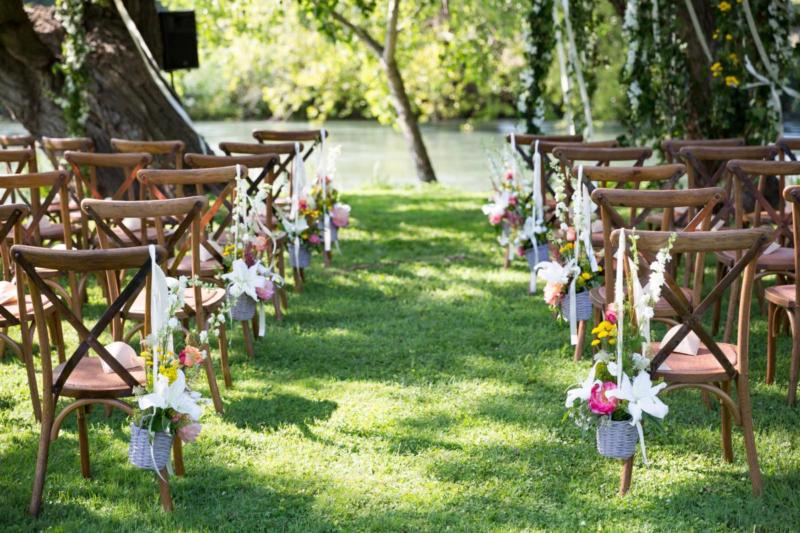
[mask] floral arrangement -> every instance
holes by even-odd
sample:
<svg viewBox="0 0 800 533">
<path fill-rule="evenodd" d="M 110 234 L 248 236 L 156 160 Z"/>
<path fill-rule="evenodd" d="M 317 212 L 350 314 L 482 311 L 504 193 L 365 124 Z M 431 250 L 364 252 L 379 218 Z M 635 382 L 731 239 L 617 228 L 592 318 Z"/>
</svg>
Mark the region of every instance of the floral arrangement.
<svg viewBox="0 0 800 533">
<path fill-rule="evenodd" d="M 592 331 L 592 346 L 597 349 L 593 365 L 585 379 L 580 382 L 579 386 L 568 391 L 566 400 L 567 416 L 583 429 L 598 426 L 598 449 L 603 453 L 604 436 L 610 431 L 624 431 L 628 435 L 629 457 L 633 455 L 637 438 L 642 449 L 644 462 L 647 462 L 642 423 L 645 417 L 664 419 L 669 409 L 657 396 L 666 387 L 665 383 L 653 384 L 650 377 L 650 319 L 653 315 L 653 306 L 660 297 L 666 263 L 670 260 L 670 250 L 674 241 L 675 233 L 650 267 L 650 277 L 645 290 L 637 290 L 639 269 L 635 235 L 631 236 L 631 252 L 634 259 L 630 262 L 625 254 L 625 234 L 623 230 L 616 258 L 618 267 L 616 279 L 614 304 L 605 312 L 603 319 Z M 631 317 L 632 327 L 626 330 L 623 325 L 625 315 Z M 622 265 L 631 263 L 626 277 Z M 630 298 L 624 298 L 626 282 Z M 612 457 L 627 458 L 611 452 Z"/>
</svg>

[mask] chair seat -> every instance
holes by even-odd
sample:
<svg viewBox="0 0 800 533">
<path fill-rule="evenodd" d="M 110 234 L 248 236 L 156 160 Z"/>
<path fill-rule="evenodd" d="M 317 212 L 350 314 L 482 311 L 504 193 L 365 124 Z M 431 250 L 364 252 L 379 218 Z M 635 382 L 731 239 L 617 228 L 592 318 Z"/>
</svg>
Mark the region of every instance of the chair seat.
<svg viewBox="0 0 800 533">
<path fill-rule="evenodd" d="M 655 317 L 662 318 L 668 318 L 676 316 L 676 313 L 671 304 L 662 296 L 656 303 L 654 309 Z M 605 298 L 606 294 L 605 286 L 600 286 L 590 290 L 590 296 L 593 306 L 604 308 L 606 300 Z M 693 299 L 692 289 L 681 287 L 681 291 L 689 303 L 692 303 Z"/>
<path fill-rule="evenodd" d="M 12 303 L 2 304 L 2 307 L 18 320 L 20 317 L 20 310 L 17 300 Z M 34 320 L 34 311 L 32 297 L 29 295 L 25 295 L 25 304 L 27 316 L 29 320 Z M 55 310 L 53 303 L 42 294 L 43 309 L 46 316 Z M 0 315 L 0 327 L 9 327 L 14 325 Z"/>
<path fill-rule="evenodd" d="M 41 219 L 39 226 L 39 233 L 42 239 L 49 240 L 63 240 L 63 236 L 64 228 L 62 224 L 56 224 L 47 219 Z M 79 225 L 72 223 L 71 228 L 73 235 L 80 231 Z"/>
<path fill-rule="evenodd" d="M 757 260 L 756 266 L 758 270 L 762 270 L 779 272 L 794 271 L 794 252 L 793 248 L 781 247 L 771 253 L 766 255 L 761 255 Z M 717 260 L 728 266 L 733 265 L 736 260 L 736 252 L 728 251 L 716 253 Z"/>
<path fill-rule="evenodd" d="M 765 289 L 765 297 L 767 301 L 776 305 L 787 308 L 796 306 L 797 304 L 795 289 L 795 285 L 791 284 L 792 285 L 784 285 L 772 286 Z"/>
<path fill-rule="evenodd" d="M 725 381 L 730 379 L 721 364 L 706 346 L 701 344 L 698 354 L 693 356 L 674 352 L 670 354 L 661 366 L 652 373 L 654 378 L 662 378 L 668 382 L 677 382 L 700 383 L 715 381 Z M 717 343 L 726 358 L 738 372 L 738 350 L 736 346 L 728 343 Z M 661 343 L 653 343 L 652 353 L 656 353 Z"/>
<path fill-rule="evenodd" d="M 107 374 L 103 371 L 100 357 L 84 356 L 78 363 L 69 376 L 61 392 L 62 395 L 79 398 L 83 397 L 98 398 L 111 398 L 132 396 L 132 389 L 120 376 L 113 372 Z M 143 367 L 139 366 L 127 370 L 140 384 L 145 385 L 145 371 Z M 62 363 L 55 368 L 53 374 L 53 383 L 57 381 L 66 363 Z"/>
<path fill-rule="evenodd" d="M 118 227 L 115 227 L 111 229 L 115 235 L 123 242 L 123 247 L 128 247 L 134 245 L 134 242 L 128 234 Z M 148 227 L 146 233 L 146 244 L 156 244 L 158 241 L 158 235 L 155 227 Z M 109 247 L 114 248 L 119 247 L 118 243 L 106 234 L 106 238 Z M 174 233 L 174 229 L 164 228 L 164 237 L 168 238 Z M 141 238 L 141 229 L 130 231 L 136 236 L 137 240 Z M 99 236 L 95 236 L 93 240 L 96 246 L 100 246 Z"/>
<path fill-rule="evenodd" d="M 209 311 L 213 311 L 221 305 L 226 295 L 225 289 L 221 288 L 201 288 L 202 305 L 204 310 Z M 144 291 L 141 291 L 129 309 L 125 313 L 126 318 L 134 320 L 143 320 L 145 312 L 146 296 Z M 185 304 L 193 311 L 188 315 L 184 310 L 179 310 L 176 314 L 176 318 L 181 319 L 191 318 L 196 312 L 196 305 L 193 288 L 187 288 L 184 293 Z"/>
<path fill-rule="evenodd" d="M 222 269 L 222 266 L 217 260 L 213 258 L 200 262 L 200 272 L 195 273 L 200 277 L 205 278 L 214 277 L 219 270 Z M 176 273 L 179 275 L 191 276 L 192 272 L 192 256 L 188 254 L 183 257 L 178 266 Z"/>
</svg>

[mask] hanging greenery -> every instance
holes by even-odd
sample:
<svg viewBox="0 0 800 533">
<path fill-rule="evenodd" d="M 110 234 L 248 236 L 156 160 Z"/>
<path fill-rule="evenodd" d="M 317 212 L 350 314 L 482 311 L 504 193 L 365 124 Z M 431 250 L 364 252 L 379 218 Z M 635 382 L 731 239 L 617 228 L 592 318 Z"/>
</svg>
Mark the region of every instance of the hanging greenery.
<svg viewBox="0 0 800 533">
<path fill-rule="evenodd" d="M 87 87 L 89 78 L 86 66 L 86 60 L 90 51 L 90 46 L 87 40 L 84 23 L 85 7 L 84 0 L 56 0 L 55 7 L 55 15 L 64 30 L 64 39 L 61 46 L 61 62 L 54 64 L 54 72 L 63 76 L 64 82 L 60 95 L 56 96 L 55 101 L 61 107 L 69 135 L 78 136 L 85 135 L 85 124 L 88 117 L 89 108 L 87 98 Z"/>
<path fill-rule="evenodd" d="M 531 6 L 524 24 L 523 37 L 526 66 L 522 73 L 524 89 L 520 95 L 517 103 L 518 111 L 524 119 L 527 132 L 535 134 L 542 133 L 545 113 L 544 96 L 546 88 L 546 80 L 552 60 L 552 51 L 555 45 L 554 25 L 550 21 L 553 5 L 553 0 L 531 0 Z"/>
</svg>

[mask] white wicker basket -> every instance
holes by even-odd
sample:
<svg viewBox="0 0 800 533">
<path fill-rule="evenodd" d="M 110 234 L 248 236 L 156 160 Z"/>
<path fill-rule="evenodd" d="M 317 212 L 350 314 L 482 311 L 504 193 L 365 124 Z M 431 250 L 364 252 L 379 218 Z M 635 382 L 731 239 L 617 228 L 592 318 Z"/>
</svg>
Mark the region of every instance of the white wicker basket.
<svg viewBox="0 0 800 533">
<path fill-rule="evenodd" d="M 242 294 L 234 300 L 233 296 L 229 292 L 229 296 L 232 300 L 231 311 L 231 316 L 234 320 L 243 321 L 252 319 L 256 311 L 256 301 L 246 294 Z"/>
<path fill-rule="evenodd" d="M 587 321 L 591 319 L 593 310 L 591 300 L 587 289 L 576 294 L 576 317 L 578 321 Z M 563 317 L 569 317 L 570 305 L 568 292 L 561 300 L 560 304 Z"/>
<path fill-rule="evenodd" d="M 288 251 L 289 251 L 289 263 L 292 268 L 306 268 L 310 265 L 311 257 L 310 250 L 305 246 L 301 245 L 299 248 L 299 254 L 295 255 L 295 246 L 290 243 Z"/>
<path fill-rule="evenodd" d="M 596 437 L 596 442 L 598 453 L 604 457 L 623 460 L 628 459 L 634 455 L 638 438 L 637 430 L 635 426 L 631 425 L 629 421 L 622 421 L 604 420 L 597 426 Z"/>
<path fill-rule="evenodd" d="M 138 468 L 152 470 L 160 470 L 164 468 L 169 461 L 173 440 L 173 436 L 164 432 L 156 432 L 154 438 L 151 444 L 148 430 L 145 428 L 140 428 L 135 423 L 131 423 L 131 437 L 129 447 L 129 462 Z"/>
<path fill-rule="evenodd" d="M 549 248 L 548 244 L 544 243 L 537 246 L 538 252 L 538 261 L 541 262 L 549 261 Z M 530 248 L 525 251 L 525 256 L 530 268 L 533 269 L 536 265 L 536 261 L 537 257 L 534 253 L 534 248 Z"/>
</svg>

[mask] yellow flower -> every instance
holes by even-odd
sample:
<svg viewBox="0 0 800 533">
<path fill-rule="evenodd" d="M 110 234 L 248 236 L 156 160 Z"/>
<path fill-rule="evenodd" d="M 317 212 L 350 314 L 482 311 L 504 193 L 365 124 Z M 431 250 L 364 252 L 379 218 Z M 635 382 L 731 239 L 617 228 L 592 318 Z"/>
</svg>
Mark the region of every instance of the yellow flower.
<svg viewBox="0 0 800 533">
<path fill-rule="evenodd" d="M 601 341 L 597 339 L 596 339 L 591 342 L 592 347 L 593 346 L 596 346 L 600 344 Z"/>
<path fill-rule="evenodd" d="M 717 40 L 718 39 L 720 35 L 720 31 L 719 29 L 715 29 L 712 35 L 712 39 L 715 40 Z"/>
<path fill-rule="evenodd" d="M 597 334 L 597 337 L 600 339 L 606 338 L 608 336 L 608 332 L 604 331 L 602 331 Z"/>
<path fill-rule="evenodd" d="M 718 4 L 718 9 L 722 12 L 726 12 L 731 10 L 732 9 L 732 5 L 728 2 L 727 1 L 723 1 Z"/>
<path fill-rule="evenodd" d="M 725 40 L 728 41 L 732 41 L 733 39 L 733 35 L 729 33 L 725 35 Z"/>
<path fill-rule="evenodd" d="M 731 61 L 734 64 L 738 64 L 739 60 L 737 54 L 732 52 L 732 53 L 729 54 L 728 57 Z"/>
<path fill-rule="evenodd" d="M 609 344 L 613 346 L 614 345 L 616 344 L 616 340 L 615 338 L 611 338 L 609 341 Z"/>
<path fill-rule="evenodd" d="M 585 280 L 589 280 L 592 278 L 592 274 L 588 272 L 585 272 L 581 274 L 581 277 Z"/>
<path fill-rule="evenodd" d="M 710 69 L 714 77 L 719 77 L 722 73 L 723 69 L 722 64 L 718 61 L 711 65 Z"/>
<path fill-rule="evenodd" d="M 728 87 L 737 88 L 740 83 L 740 82 L 736 76 L 729 76 L 725 77 L 725 82 Z"/>
<path fill-rule="evenodd" d="M 170 366 L 163 365 L 159 370 L 159 373 L 164 376 L 168 378 L 169 384 L 175 381 L 177 377 L 177 368 Z"/>
</svg>

